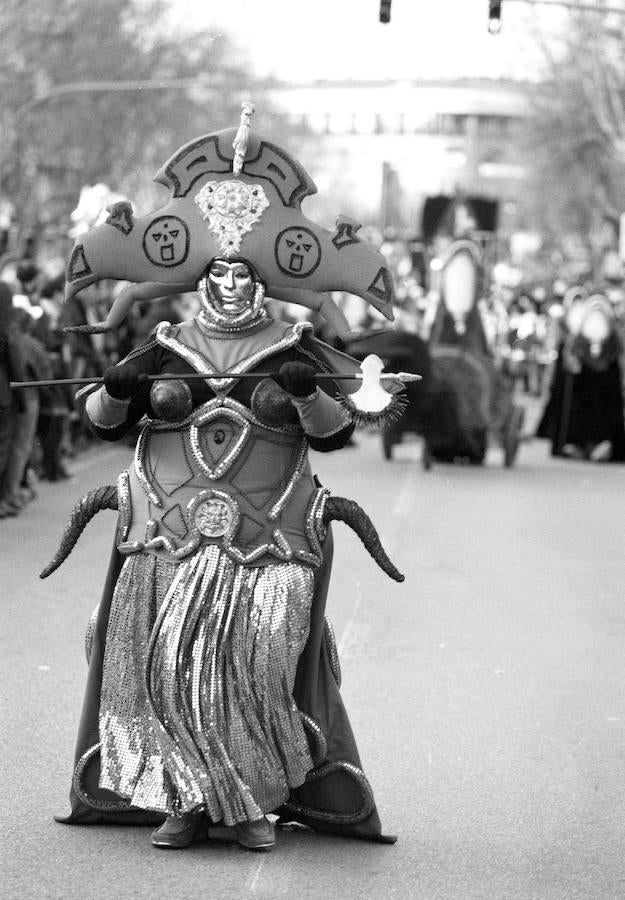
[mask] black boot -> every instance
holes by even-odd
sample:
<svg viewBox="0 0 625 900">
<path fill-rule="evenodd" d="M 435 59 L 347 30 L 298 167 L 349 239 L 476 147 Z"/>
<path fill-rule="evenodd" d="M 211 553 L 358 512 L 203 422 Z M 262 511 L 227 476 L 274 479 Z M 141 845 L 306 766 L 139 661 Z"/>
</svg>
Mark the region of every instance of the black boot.
<svg viewBox="0 0 625 900">
<path fill-rule="evenodd" d="M 178 816 L 168 816 L 164 823 L 150 835 L 153 846 L 165 849 L 182 849 L 188 847 L 194 840 L 201 824 L 201 818 L 195 814 L 186 814 Z"/>
</svg>

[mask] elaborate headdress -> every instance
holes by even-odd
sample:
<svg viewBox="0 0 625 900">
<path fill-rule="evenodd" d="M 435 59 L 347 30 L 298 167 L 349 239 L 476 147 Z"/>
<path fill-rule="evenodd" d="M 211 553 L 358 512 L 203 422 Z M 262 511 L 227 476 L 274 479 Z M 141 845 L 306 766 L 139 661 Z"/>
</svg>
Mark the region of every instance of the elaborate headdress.
<svg viewBox="0 0 625 900">
<path fill-rule="evenodd" d="M 302 199 L 316 192 L 315 184 L 299 163 L 283 149 L 250 130 L 251 105 L 245 103 L 240 127 L 212 133 L 191 141 L 178 150 L 159 171 L 154 179 L 172 192 L 168 203 L 149 215 L 136 219 L 129 202 L 120 202 L 109 207 L 107 221 L 78 238 L 67 268 L 67 294 L 69 298 L 92 282 L 108 278 L 163 285 L 162 295 L 194 289 L 212 258 L 242 257 L 250 261 L 267 287 L 267 293 L 286 299 L 286 292 L 344 290 L 362 297 L 391 321 L 394 293 L 391 275 L 383 255 L 358 237 L 359 224 L 345 217 L 339 217 L 333 233 L 304 217 L 300 210 Z"/>
</svg>

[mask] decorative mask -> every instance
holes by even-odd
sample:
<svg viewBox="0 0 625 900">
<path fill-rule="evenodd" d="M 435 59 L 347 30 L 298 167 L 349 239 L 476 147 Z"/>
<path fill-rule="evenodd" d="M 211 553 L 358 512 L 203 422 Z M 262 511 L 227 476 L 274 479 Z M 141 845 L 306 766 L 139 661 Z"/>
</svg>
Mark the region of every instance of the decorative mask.
<svg viewBox="0 0 625 900">
<path fill-rule="evenodd" d="M 224 329 L 234 330 L 244 327 L 265 316 L 264 305 L 264 287 L 258 280 L 249 264 L 243 260 L 228 260 L 216 258 L 210 264 L 198 287 L 202 308 L 201 318 L 208 324 Z"/>
</svg>

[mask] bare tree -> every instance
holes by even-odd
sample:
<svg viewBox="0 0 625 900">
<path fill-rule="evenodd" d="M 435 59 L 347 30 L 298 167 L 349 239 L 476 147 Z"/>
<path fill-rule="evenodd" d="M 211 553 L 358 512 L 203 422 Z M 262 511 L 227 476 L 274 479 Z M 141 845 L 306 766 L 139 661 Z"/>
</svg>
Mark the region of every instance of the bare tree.
<svg viewBox="0 0 625 900">
<path fill-rule="evenodd" d="M 263 106 L 263 126 L 277 118 L 266 98 L 266 84 L 259 84 L 242 60 L 236 59 L 228 40 L 203 29 L 184 40 L 162 27 L 163 0 L 135 5 L 122 0 L 5 0 L 0 6 L 0 122 L 3 138 L 0 148 L 0 194 L 14 202 L 21 222 L 29 228 L 51 219 L 66 220 L 82 185 L 102 181 L 130 196 L 149 200 L 151 177 L 166 158 L 185 141 L 205 132 L 237 124 L 241 98 L 249 90 Z"/>
<path fill-rule="evenodd" d="M 584 238 L 595 257 L 600 249 L 596 245 L 609 222 L 614 232 L 625 204 L 625 16 L 601 15 L 599 6 L 597 12 L 576 13 L 571 16 L 569 29 L 562 37 L 561 51 L 555 54 L 545 41 L 545 76 L 541 89 L 531 91 L 533 115 L 528 121 L 525 141 L 531 175 L 526 198 L 526 209 L 529 217 L 542 231 L 555 237 L 575 233 Z"/>
</svg>

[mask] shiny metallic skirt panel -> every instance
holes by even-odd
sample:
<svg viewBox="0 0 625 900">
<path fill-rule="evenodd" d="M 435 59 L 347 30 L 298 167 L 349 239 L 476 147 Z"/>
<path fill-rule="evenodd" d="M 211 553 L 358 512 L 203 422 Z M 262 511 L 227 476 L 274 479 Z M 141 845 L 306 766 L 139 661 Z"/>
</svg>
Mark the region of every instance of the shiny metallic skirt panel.
<svg viewBox="0 0 625 900">
<path fill-rule="evenodd" d="M 292 696 L 296 665 L 308 635 L 314 571 L 299 563 L 281 563 L 254 568 L 237 565 L 216 546 L 208 546 L 178 565 L 141 552 L 127 559 L 116 585 L 107 635 L 100 710 L 101 768 L 100 786 L 128 798 L 137 807 L 171 813 L 202 809 L 214 821 L 229 825 L 258 818 L 282 805 L 292 788 L 302 784 L 312 764 L 300 716 Z"/>
</svg>

